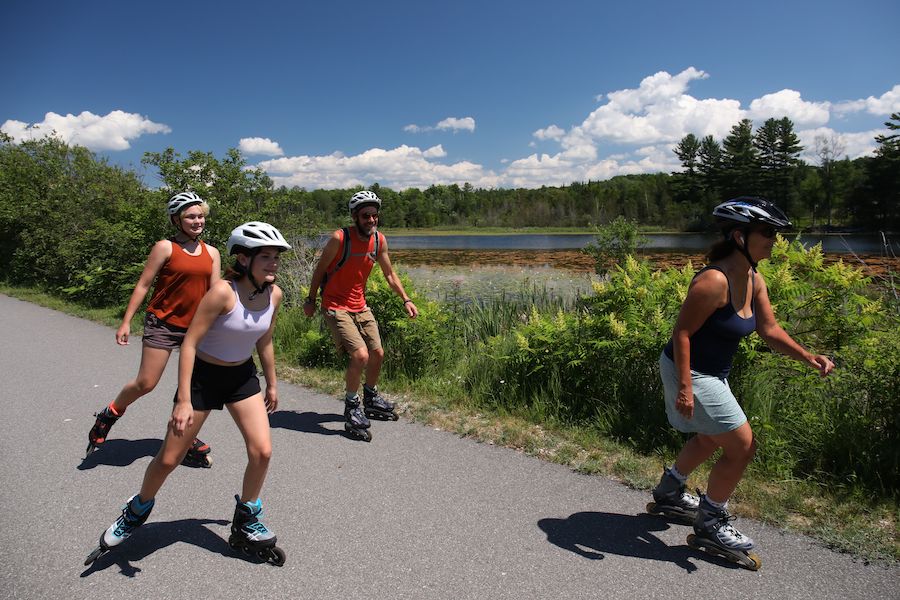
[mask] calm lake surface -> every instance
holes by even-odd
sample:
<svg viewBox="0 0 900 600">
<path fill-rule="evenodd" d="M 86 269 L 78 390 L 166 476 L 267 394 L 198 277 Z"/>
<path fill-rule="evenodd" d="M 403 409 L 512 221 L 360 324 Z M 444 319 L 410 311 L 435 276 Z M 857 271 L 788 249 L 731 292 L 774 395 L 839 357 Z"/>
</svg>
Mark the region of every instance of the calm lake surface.
<svg viewBox="0 0 900 600">
<path fill-rule="evenodd" d="M 557 250 L 582 248 L 594 240 L 595 236 L 588 234 L 500 234 L 494 235 L 389 235 L 390 249 L 402 250 L 415 249 L 443 250 Z M 882 240 L 880 235 L 833 234 L 829 235 L 802 235 L 801 242 L 808 247 L 821 242 L 825 253 L 879 254 L 882 249 Z M 681 251 L 703 251 L 719 238 L 716 234 L 656 234 L 644 235 L 649 240 L 642 250 Z M 900 247 L 895 243 L 895 253 L 900 254 Z M 790 240 L 797 236 L 787 236 Z"/>
</svg>

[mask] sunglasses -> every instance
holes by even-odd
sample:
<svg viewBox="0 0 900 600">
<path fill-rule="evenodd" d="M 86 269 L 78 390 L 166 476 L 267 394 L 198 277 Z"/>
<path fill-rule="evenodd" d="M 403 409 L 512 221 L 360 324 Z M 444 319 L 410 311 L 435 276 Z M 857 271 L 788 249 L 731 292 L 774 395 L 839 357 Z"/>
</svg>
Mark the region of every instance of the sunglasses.
<svg viewBox="0 0 900 600">
<path fill-rule="evenodd" d="M 771 225 L 754 228 L 753 231 L 768 239 L 772 239 L 776 237 L 777 233 L 777 229 Z"/>
<path fill-rule="evenodd" d="M 370 220 L 368 219 L 376 220 L 379 218 L 379 214 L 377 212 L 363 213 L 362 212 L 358 215 L 364 220 Z"/>
</svg>

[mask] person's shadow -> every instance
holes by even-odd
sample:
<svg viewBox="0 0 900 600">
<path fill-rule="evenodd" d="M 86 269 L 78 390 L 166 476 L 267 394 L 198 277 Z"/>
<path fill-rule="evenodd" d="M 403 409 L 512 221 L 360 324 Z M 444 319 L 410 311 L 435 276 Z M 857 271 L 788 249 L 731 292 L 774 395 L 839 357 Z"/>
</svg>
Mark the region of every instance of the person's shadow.
<svg viewBox="0 0 900 600">
<path fill-rule="evenodd" d="M 152 522 L 142 526 L 128 539 L 102 556 L 83 571 L 80 577 L 86 577 L 96 571 L 104 570 L 114 564 L 118 565 L 121 573 L 128 577 L 133 577 L 142 570 L 130 563 L 142 560 L 154 552 L 178 542 L 185 542 L 225 556 L 250 558 L 231 549 L 226 540 L 208 529 L 205 525 L 215 525 L 224 526 L 229 524 L 230 520 L 212 519 L 184 519 L 167 522 Z"/>
<path fill-rule="evenodd" d="M 76 469 L 81 470 L 88 470 L 100 465 L 116 466 L 121 467 L 127 466 L 144 457 L 152 457 L 157 454 L 162 444 L 162 440 L 157 438 L 146 438 L 137 440 L 113 439 L 108 440 L 84 459 Z"/>
<path fill-rule="evenodd" d="M 687 559 L 699 555 L 686 545 L 670 547 L 651 532 L 668 530 L 671 525 L 663 518 L 647 514 L 629 515 L 600 512 L 578 512 L 565 519 L 547 518 L 539 520 L 537 526 L 546 533 L 548 542 L 592 560 L 602 560 L 608 553 L 645 559 L 671 562 L 691 573 L 698 568 Z"/>
<path fill-rule="evenodd" d="M 332 429 L 322 426 L 326 423 L 341 423 L 345 421 L 343 415 L 337 414 L 324 414 L 312 412 L 278 411 L 269 416 L 271 428 L 281 428 L 306 433 L 313 433 L 323 435 L 343 435 L 344 429 Z"/>
</svg>

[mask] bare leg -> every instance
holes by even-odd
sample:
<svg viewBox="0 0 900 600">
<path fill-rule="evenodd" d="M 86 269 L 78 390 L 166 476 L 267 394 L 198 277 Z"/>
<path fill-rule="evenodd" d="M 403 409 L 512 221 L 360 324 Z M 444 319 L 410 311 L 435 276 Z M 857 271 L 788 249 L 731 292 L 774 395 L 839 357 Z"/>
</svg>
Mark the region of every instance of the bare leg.
<svg viewBox="0 0 900 600">
<path fill-rule="evenodd" d="M 368 362 L 365 368 L 366 376 L 366 384 L 371 387 L 375 387 L 377 384 L 384 359 L 384 351 L 382 347 L 377 347 L 379 348 L 369 350 L 369 355 Z"/>
<path fill-rule="evenodd" d="M 265 479 L 272 452 L 270 429 L 268 416 L 262 394 L 257 394 L 248 398 L 226 405 L 244 438 L 247 450 L 248 462 L 244 475 L 240 500 L 244 502 L 251 502 L 258 499 Z"/>
<path fill-rule="evenodd" d="M 684 445 L 677 458 L 674 465 L 677 470 L 682 474 L 686 476 L 693 472 L 698 466 L 708 460 L 718 448 L 719 444 L 710 436 L 703 434 L 697 434 Z"/>
<path fill-rule="evenodd" d="M 210 411 L 199 411 L 195 410 L 192 425 L 184 430 L 181 436 L 176 436 L 171 427 L 167 428 L 166 436 L 159 451 L 146 469 L 140 493 L 141 500 L 145 502 L 154 498 L 170 473 L 181 463 L 208 416 Z"/>
<path fill-rule="evenodd" d="M 728 500 L 734 491 L 746 468 L 755 454 L 756 444 L 750 425 L 745 422 L 742 426 L 730 432 L 709 437 L 713 440 L 723 449 L 723 453 L 711 470 L 707 488 L 707 494 L 710 499 L 716 502 L 724 502 Z"/>
<path fill-rule="evenodd" d="M 355 350 L 349 353 L 349 363 L 346 373 L 346 391 L 351 392 L 358 391 L 360 384 L 363 372 L 369 361 L 369 351 L 364 347 Z"/>
<path fill-rule="evenodd" d="M 141 361 L 137 377 L 123 387 L 113 402 L 113 407 L 118 414 L 122 414 L 132 403 L 142 396 L 152 391 L 158 383 L 165 369 L 172 350 L 156 348 L 144 345 L 142 349 Z"/>
</svg>

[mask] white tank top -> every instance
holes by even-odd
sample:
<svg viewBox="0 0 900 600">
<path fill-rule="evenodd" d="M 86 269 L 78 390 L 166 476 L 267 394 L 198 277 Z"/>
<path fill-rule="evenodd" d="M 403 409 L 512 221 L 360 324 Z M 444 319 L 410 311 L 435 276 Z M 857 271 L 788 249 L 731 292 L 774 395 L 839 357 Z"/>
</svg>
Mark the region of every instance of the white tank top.
<svg viewBox="0 0 900 600">
<path fill-rule="evenodd" d="M 267 288 L 269 302 L 265 309 L 253 311 L 244 307 L 236 290 L 234 282 L 229 282 L 235 294 L 235 304 L 232 310 L 217 317 L 205 336 L 198 345 L 198 350 L 223 362 L 242 362 L 250 358 L 256 343 L 270 327 L 274 310 L 271 300 L 271 287 Z"/>
</svg>

